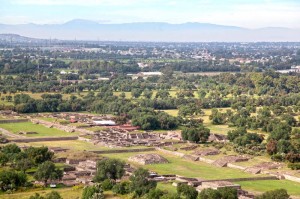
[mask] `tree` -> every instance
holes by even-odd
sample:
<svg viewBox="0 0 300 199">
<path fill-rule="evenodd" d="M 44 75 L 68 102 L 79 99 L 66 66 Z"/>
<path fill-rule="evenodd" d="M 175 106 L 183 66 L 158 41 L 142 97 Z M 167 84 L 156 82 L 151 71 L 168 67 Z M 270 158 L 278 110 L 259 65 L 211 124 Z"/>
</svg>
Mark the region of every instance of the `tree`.
<svg viewBox="0 0 300 199">
<path fill-rule="evenodd" d="M 18 172 L 7 170 L 2 170 L 4 171 L 0 171 L 0 189 L 3 191 L 12 190 L 16 189 L 21 186 L 25 186 L 26 182 L 27 182 L 27 178 L 26 174 Z"/>
<path fill-rule="evenodd" d="M 266 147 L 267 153 L 270 155 L 276 154 L 277 152 L 277 141 L 272 139 L 270 139 L 267 144 Z"/>
<path fill-rule="evenodd" d="M 199 194 L 198 198 L 201 199 L 218 199 L 222 198 L 221 194 L 218 190 L 214 190 L 214 189 L 209 188 L 207 189 L 203 189 Z"/>
<path fill-rule="evenodd" d="M 210 134 L 210 130 L 202 125 L 196 128 L 184 128 L 182 131 L 182 136 L 183 140 L 186 140 L 197 143 L 202 142 L 202 143 L 207 141 Z"/>
<path fill-rule="evenodd" d="M 27 158 L 20 158 L 22 159 L 17 159 L 14 165 L 14 167 L 18 170 L 22 171 L 24 174 L 26 171 L 26 170 L 31 168 L 32 164 L 31 160 Z"/>
<path fill-rule="evenodd" d="M 285 189 L 275 189 L 277 190 L 268 191 L 263 194 L 262 195 L 257 197 L 257 199 L 289 199 L 290 197 Z"/>
<path fill-rule="evenodd" d="M 239 128 L 235 130 L 233 130 L 228 132 L 227 139 L 228 137 L 229 141 L 233 142 L 237 137 L 243 136 L 247 134 L 247 132 L 246 128 Z"/>
<path fill-rule="evenodd" d="M 29 197 L 29 199 L 46 199 L 38 193 L 35 193 L 35 194 Z"/>
<path fill-rule="evenodd" d="M 42 163 L 46 161 L 51 161 L 54 155 L 54 153 L 49 151 L 48 148 L 49 147 L 30 147 L 24 150 L 25 153 L 35 166 Z"/>
<path fill-rule="evenodd" d="M 224 187 L 226 188 L 221 188 L 218 190 L 220 193 L 222 197 L 220 198 L 225 199 L 238 199 L 238 194 L 237 189 L 228 187 Z"/>
<path fill-rule="evenodd" d="M 61 195 L 56 191 L 53 191 L 47 194 L 46 195 L 45 199 L 62 199 Z"/>
<path fill-rule="evenodd" d="M 94 179 L 95 182 L 100 182 L 106 179 L 114 179 L 112 180 L 120 179 L 124 174 L 125 173 L 124 168 L 125 164 L 124 162 L 117 159 L 104 159 L 97 162 L 97 170 Z"/>
<path fill-rule="evenodd" d="M 152 99 L 151 98 L 153 94 L 154 93 L 150 90 L 148 89 L 145 89 L 143 93 L 144 97 L 148 99 Z"/>
<path fill-rule="evenodd" d="M 112 190 L 114 193 L 124 195 L 130 193 L 131 182 L 127 181 L 123 181 L 115 185 L 114 186 Z"/>
<path fill-rule="evenodd" d="M 109 179 L 105 179 L 101 184 L 102 187 L 104 191 L 107 191 L 112 189 L 115 183 L 113 180 Z"/>
<path fill-rule="evenodd" d="M 196 199 L 198 195 L 198 194 L 197 190 L 193 187 L 186 184 L 182 184 L 184 183 L 180 184 L 177 187 L 177 192 L 178 194 L 183 196 L 187 199 Z"/>
<path fill-rule="evenodd" d="M 130 189 L 132 193 L 133 191 L 135 195 L 139 197 L 144 195 L 150 191 L 151 189 L 155 189 L 157 184 L 155 181 L 150 181 L 148 180 L 149 174 L 148 170 L 142 168 L 138 168 L 133 174 L 130 178 L 131 183 L 131 187 Z"/>
<path fill-rule="evenodd" d="M 273 139 L 278 141 L 279 140 L 281 139 L 288 140 L 290 139 L 290 135 L 292 130 L 291 126 L 290 126 L 286 123 L 277 123 L 279 124 L 274 124 L 273 129 L 270 134 L 269 139 Z"/>
<path fill-rule="evenodd" d="M 160 199 L 164 194 L 164 192 L 162 190 L 158 189 L 151 189 L 147 195 L 147 199 Z"/>
<path fill-rule="evenodd" d="M 226 121 L 226 114 L 224 114 L 218 111 L 218 109 L 212 109 L 212 113 L 209 117 L 210 120 L 212 120 L 212 124 L 218 125 L 220 124 L 224 124 Z"/>
<path fill-rule="evenodd" d="M 143 91 L 144 90 L 138 89 L 132 89 L 131 94 L 134 98 L 139 98 Z"/>
<path fill-rule="evenodd" d="M 52 180 L 61 179 L 63 174 L 62 171 L 56 168 L 53 162 L 49 161 L 46 161 L 38 166 L 37 170 L 34 175 L 35 178 L 40 181 L 44 181 L 45 186 L 47 186 L 47 182 L 49 179 Z"/>
<path fill-rule="evenodd" d="M 5 154 L 10 154 L 8 155 L 16 154 L 22 151 L 21 150 L 16 144 L 7 144 L 9 145 L 4 145 L 6 146 L 2 147 L 1 151 Z"/>
<path fill-rule="evenodd" d="M 102 188 L 100 184 L 96 184 L 92 186 L 88 186 L 84 187 L 82 194 L 82 195 L 81 199 L 104 199 L 103 189 Z"/>
<path fill-rule="evenodd" d="M 8 156 L 4 153 L 2 152 L 0 152 L 0 166 L 5 166 L 6 164 L 9 160 Z"/>
</svg>

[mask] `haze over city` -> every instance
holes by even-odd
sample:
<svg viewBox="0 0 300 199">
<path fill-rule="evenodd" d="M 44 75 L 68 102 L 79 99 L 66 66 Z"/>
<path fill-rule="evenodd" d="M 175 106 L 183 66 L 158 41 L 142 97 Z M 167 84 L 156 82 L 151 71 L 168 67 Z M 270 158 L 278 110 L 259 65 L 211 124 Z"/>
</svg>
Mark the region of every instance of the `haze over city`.
<svg viewBox="0 0 300 199">
<path fill-rule="evenodd" d="M 126 1 L 116 0 L 111 1 L 105 0 L 67 0 L 63 1 L 55 0 L 10 0 L 2 2 L 0 17 L 1 28 L 0 33 L 14 33 L 32 37 L 47 38 L 51 37 L 61 39 L 74 38 L 86 40 L 119 40 L 126 41 L 130 40 L 145 41 L 237 41 L 298 41 L 300 32 L 300 2 L 296 0 L 263 0 L 245 1 L 233 0 L 225 1 L 217 0 L 213 1 L 209 0 L 192 0 L 188 1 L 170 0 L 130 0 Z M 203 24 L 221 25 L 217 32 L 211 30 L 213 27 L 203 27 Z M 64 29 L 63 25 L 74 22 L 75 19 L 76 23 L 71 27 L 75 30 Z M 110 25 L 114 25 L 121 32 L 115 33 L 110 30 Z M 190 26 L 188 27 L 179 27 L 187 22 Z M 144 28 L 148 29 L 147 33 L 141 32 Z M 179 30 L 178 35 L 171 30 Z M 153 32 L 159 33 L 161 30 L 161 35 L 157 35 Z M 20 24 L 27 24 L 27 26 L 23 25 L 21 29 Z M 124 28 L 123 24 L 130 24 Z M 186 35 L 183 39 L 179 35 Z M 84 28 L 86 32 L 79 31 Z M 200 29 L 195 31 L 193 28 Z M 133 27 L 129 25 L 133 23 Z M 170 34 L 174 36 L 169 37 Z"/>
</svg>

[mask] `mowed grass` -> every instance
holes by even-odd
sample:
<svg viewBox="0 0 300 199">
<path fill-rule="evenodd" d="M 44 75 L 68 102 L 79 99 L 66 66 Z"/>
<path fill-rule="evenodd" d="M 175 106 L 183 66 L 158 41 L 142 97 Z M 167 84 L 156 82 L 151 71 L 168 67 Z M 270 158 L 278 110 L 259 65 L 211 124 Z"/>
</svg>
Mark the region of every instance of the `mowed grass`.
<svg viewBox="0 0 300 199">
<path fill-rule="evenodd" d="M 94 145 L 91 143 L 85 141 L 75 140 L 71 140 L 67 141 L 57 141 L 53 142 L 53 141 L 42 142 L 26 143 L 22 143 L 22 145 L 24 145 L 36 147 L 44 146 L 53 147 L 60 147 L 69 149 L 77 151 L 81 151 L 88 150 L 86 151 L 93 150 L 110 150 L 108 149 L 110 148 L 96 145 Z"/>
<path fill-rule="evenodd" d="M 1 194 L 0 197 L 2 199 L 28 199 L 30 196 L 36 194 L 34 193 L 38 193 L 43 196 L 52 191 L 56 191 L 59 192 L 63 199 L 77 199 L 81 198 L 83 188 L 78 189 L 68 188 L 62 188 L 52 189 L 48 188 L 46 189 L 39 189 L 26 191 L 22 192 L 18 192 L 11 194 Z"/>
<path fill-rule="evenodd" d="M 187 177 L 193 177 L 205 179 L 220 179 L 235 178 L 252 177 L 265 176 L 263 175 L 255 175 L 238 170 L 229 168 L 221 168 L 217 167 L 201 162 L 194 162 L 177 157 L 159 153 L 159 154 L 168 159 L 170 163 L 164 164 L 142 165 L 130 162 L 133 165 L 145 168 L 156 172 L 160 174 L 175 174 Z M 254 181 L 236 182 L 241 185 L 243 189 L 257 193 L 261 193 L 267 191 L 282 188 L 287 189 L 289 194 L 296 196 L 300 196 L 300 183 L 298 183 L 286 180 L 264 180 L 260 181 Z M 134 155 L 138 153 L 126 153 L 124 154 L 111 154 L 103 155 L 107 157 L 121 159 L 127 162 L 129 157 Z M 167 184 L 159 183 L 157 186 L 163 190 L 167 190 L 171 192 L 171 193 L 176 192 L 176 187 L 173 188 L 171 184 Z M 147 152 L 150 153 L 155 153 L 153 152 Z"/>
<path fill-rule="evenodd" d="M 172 194 L 177 193 L 177 189 L 174 185 L 173 187 L 171 183 L 160 182 L 158 183 L 157 184 L 157 188 L 164 191 L 168 191 L 167 192 Z"/>
<path fill-rule="evenodd" d="M 231 178 L 250 177 L 254 177 L 254 175 L 237 170 L 229 168 L 219 168 L 203 162 L 194 162 L 187 160 L 183 159 L 179 157 L 169 155 L 158 152 L 147 152 L 150 153 L 157 153 L 168 159 L 169 163 L 165 164 L 141 165 L 131 162 L 129 162 L 136 166 L 141 166 L 150 170 L 156 172 L 160 174 L 175 174 L 187 177 L 194 177 L 206 179 L 222 179 Z M 138 153 L 123 153 L 118 154 L 114 153 L 115 154 L 108 154 L 102 155 L 108 157 L 121 159 L 128 162 L 128 158 L 137 154 Z M 144 154 L 146 153 L 141 153 Z"/>
<path fill-rule="evenodd" d="M 25 132 L 35 132 L 38 134 L 34 134 L 24 135 L 27 137 L 48 137 L 67 136 L 74 136 L 78 134 L 76 133 L 70 133 L 54 128 L 48 128 L 42 125 L 38 124 L 34 124 L 30 122 L 23 122 L 21 123 L 10 123 L 0 124 L 0 128 L 6 129 L 7 130 L 13 133 L 18 134 L 22 131 Z"/>
<path fill-rule="evenodd" d="M 276 189 L 286 189 L 288 192 L 288 194 L 296 196 L 300 196 L 300 183 L 294 182 L 287 180 L 263 180 L 261 181 L 250 181 L 236 182 L 236 183 L 241 185 L 243 189 L 254 192 L 264 192 Z"/>
</svg>

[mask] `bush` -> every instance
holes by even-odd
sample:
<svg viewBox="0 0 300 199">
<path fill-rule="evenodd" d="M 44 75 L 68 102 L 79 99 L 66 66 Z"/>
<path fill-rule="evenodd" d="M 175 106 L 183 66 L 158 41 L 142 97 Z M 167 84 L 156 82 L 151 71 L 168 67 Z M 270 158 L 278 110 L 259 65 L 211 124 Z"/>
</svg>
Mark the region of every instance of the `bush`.
<svg viewBox="0 0 300 199">
<path fill-rule="evenodd" d="M 17 172 L 8 170 L 5 170 L 0 172 L 0 190 L 4 191 L 11 190 L 15 190 L 22 186 L 26 186 L 25 185 L 27 181 L 27 175 L 21 172 Z"/>
<path fill-rule="evenodd" d="M 82 195 L 82 199 L 90 199 L 95 197 L 96 195 L 98 199 L 99 198 L 102 198 L 100 199 L 104 198 L 103 190 L 100 184 L 96 184 L 92 186 L 86 186 L 83 190 Z"/>
<path fill-rule="evenodd" d="M 198 195 L 198 194 L 197 190 L 193 187 L 186 184 L 179 184 L 177 187 L 177 192 L 178 194 L 183 196 L 187 199 L 196 199 Z"/>
<path fill-rule="evenodd" d="M 291 168 L 293 170 L 300 170 L 300 163 L 289 163 L 288 166 L 288 168 Z"/>
<path fill-rule="evenodd" d="M 104 191 L 107 191 L 112 189 L 115 183 L 113 183 L 115 182 L 109 179 L 107 179 L 102 182 L 102 187 Z"/>
<path fill-rule="evenodd" d="M 112 190 L 114 193 L 124 195 L 130 193 L 130 182 L 128 181 L 124 181 L 120 183 L 115 185 L 114 186 L 112 189 Z"/>
<path fill-rule="evenodd" d="M 147 199 L 160 199 L 164 194 L 164 192 L 162 190 L 158 189 L 151 189 L 147 195 Z"/>
<path fill-rule="evenodd" d="M 266 192 L 260 196 L 256 198 L 259 199 L 289 199 L 289 195 L 288 195 L 286 190 L 284 189 L 277 189 L 275 190 Z"/>
<path fill-rule="evenodd" d="M 271 159 L 274 161 L 280 162 L 284 161 L 284 159 L 283 155 L 279 154 L 275 154 L 271 156 Z"/>
</svg>

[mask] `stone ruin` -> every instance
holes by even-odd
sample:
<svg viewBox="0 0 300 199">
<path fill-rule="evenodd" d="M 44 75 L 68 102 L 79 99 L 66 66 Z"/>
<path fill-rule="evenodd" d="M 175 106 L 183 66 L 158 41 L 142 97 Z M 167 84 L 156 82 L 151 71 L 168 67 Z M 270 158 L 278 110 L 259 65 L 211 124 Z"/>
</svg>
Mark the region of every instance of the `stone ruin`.
<svg viewBox="0 0 300 199">
<path fill-rule="evenodd" d="M 195 144 L 191 144 L 193 145 L 189 145 L 178 148 L 181 150 L 190 151 L 195 149 L 199 146 Z"/>
<path fill-rule="evenodd" d="M 168 160 L 161 156 L 157 154 L 138 154 L 136 155 L 131 157 L 127 160 L 134 162 L 144 165 L 153 164 L 169 163 L 168 162 Z"/>
<path fill-rule="evenodd" d="M 217 149 L 213 148 L 207 148 L 209 149 L 199 150 L 195 151 L 194 154 L 194 155 L 201 156 L 217 155 L 221 152 Z"/>
<path fill-rule="evenodd" d="M 263 171 L 275 169 L 280 169 L 278 168 L 282 167 L 282 164 L 274 162 L 264 162 L 259 164 L 258 164 L 252 167 L 246 168 L 245 171 L 253 174 L 258 174 L 262 172 Z"/>
<path fill-rule="evenodd" d="M 133 133 L 123 129 L 108 128 L 102 130 L 98 132 L 94 132 L 86 133 L 86 135 L 92 136 L 91 142 L 93 142 L 96 146 L 96 144 L 103 145 L 109 147 L 121 147 L 140 146 L 153 146 L 157 147 L 170 145 L 173 143 L 171 142 L 165 142 L 160 138 L 160 134 L 156 133 L 150 133 L 146 132 L 142 133 Z"/>
<path fill-rule="evenodd" d="M 160 137 L 163 139 L 173 140 L 177 140 L 181 141 L 182 139 L 181 132 L 179 131 L 168 131 L 168 132 L 160 134 Z"/>
<path fill-rule="evenodd" d="M 220 167 L 226 167 L 228 163 L 240 162 L 247 161 L 251 158 L 247 156 L 241 156 L 233 155 L 229 155 L 231 156 L 226 156 L 219 159 L 213 162 L 213 165 Z"/>
<path fill-rule="evenodd" d="M 186 154 L 186 156 L 185 154 L 182 158 L 193 161 L 199 161 L 199 156 L 191 155 Z"/>
<path fill-rule="evenodd" d="M 225 135 L 210 133 L 210 135 L 207 141 L 207 142 L 211 142 L 224 143 L 228 141 L 227 138 L 227 136 Z"/>
<path fill-rule="evenodd" d="M 209 181 L 207 182 L 202 182 L 200 186 L 197 187 L 197 190 L 200 191 L 204 189 L 210 188 L 213 189 L 217 190 L 218 189 L 227 187 L 234 188 L 238 190 L 241 189 L 241 186 L 228 181 Z"/>
</svg>

